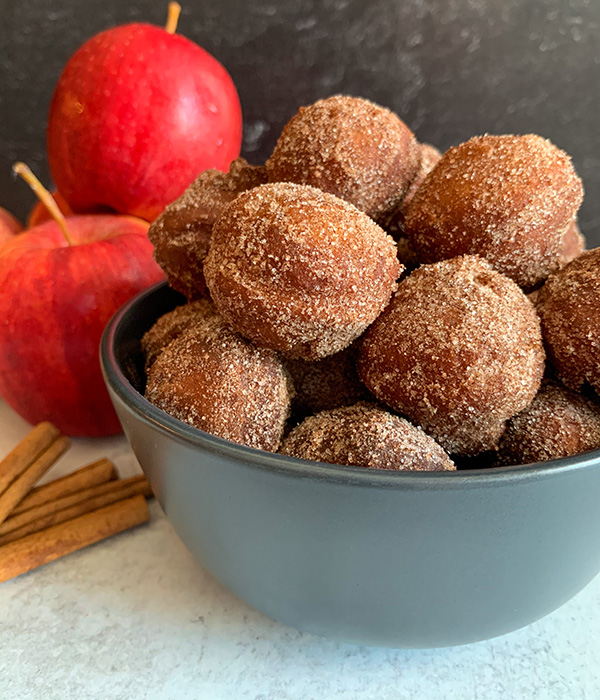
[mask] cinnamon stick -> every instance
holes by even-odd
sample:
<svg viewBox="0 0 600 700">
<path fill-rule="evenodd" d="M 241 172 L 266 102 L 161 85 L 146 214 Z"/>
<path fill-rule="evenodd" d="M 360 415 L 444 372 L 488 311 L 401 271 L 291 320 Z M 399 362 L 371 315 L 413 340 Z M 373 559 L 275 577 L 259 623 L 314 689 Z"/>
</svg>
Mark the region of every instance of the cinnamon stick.
<svg viewBox="0 0 600 700">
<path fill-rule="evenodd" d="M 9 520 L 14 516 L 24 511 L 90 487 L 116 479 L 117 473 L 114 465 L 110 460 L 103 458 L 79 469 L 72 473 L 41 486 L 33 489 L 12 511 Z"/>
<path fill-rule="evenodd" d="M 70 443 L 68 437 L 59 437 L 43 452 L 32 462 L 27 467 L 18 477 L 14 479 L 0 496 L 0 524 L 6 519 L 13 509 L 25 496 L 37 481 L 57 460 L 67 449 Z"/>
<path fill-rule="evenodd" d="M 92 487 L 43 504 L 6 519 L 0 526 L 0 546 L 30 534 L 73 518 L 104 506 L 138 494 L 146 496 L 152 495 L 149 484 L 144 475 L 139 475 L 127 479 L 113 481 Z"/>
<path fill-rule="evenodd" d="M 35 426 L 30 432 L 0 463 L 0 495 L 4 492 L 10 484 L 24 472 L 59 436 L 59 430 L 49 422 L 42 422 Z"/>
<path fill-rule="evenodd" d="M 144 496 L 138 495 L 112 504 L 65 522 L 35 533 L 0 547 L 0 583 L 89 545 L 145 522 L 149 520 L 149 511 Z"/>
</svg>

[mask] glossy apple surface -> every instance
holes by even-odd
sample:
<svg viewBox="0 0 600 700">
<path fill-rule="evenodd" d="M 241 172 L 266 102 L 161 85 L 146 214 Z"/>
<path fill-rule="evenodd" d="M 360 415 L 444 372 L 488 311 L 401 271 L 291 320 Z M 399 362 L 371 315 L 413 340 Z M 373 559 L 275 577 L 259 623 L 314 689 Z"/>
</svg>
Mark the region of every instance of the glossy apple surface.
<svg viewBox="0 0 600 700">
<path fill-rule="evenodd" d="M 9 211 L 1 207 L 0 208 L 0 246 L 3 246 L 5 242 L 12 240 L 14 236 L 22 230 L 22 225 Z"/>
<path fill-rule="evenodd" d="M 201 171 L 211 168 L 225 170 L 239 154 L 242 132 L 241 108 L 236 88 L 224 67 L 201 47 L 182 36 L 148 24 L 128 24 L 104 31 L 89 40 L 71 57 L 61 76 L 51 103 L 47 136 L 49 163 L 54 183 L 75 211 L 91 211 L 103 207 L 153 221 L 171 201 L 178 197 Z"/>
<path fill-rule="evenodd" d="M 119 307 L 135 294 L 161 279 L 163 274 L 152 258 L 152 247 L 147 237 L 147 223 L 132 217 L 101 215 L 74 216 L 66 220 L 74 245 L 68 245 L 57 222 L 50 221 L 19 235 L 0 249 L 0 396 L 25 419 L 32 423 L 48 419 L 67 435 L 95 437 L 119 433 L 121 428 L 103 382 L 98 355 L 99 343 L 104 326 Z"/>
</svg>

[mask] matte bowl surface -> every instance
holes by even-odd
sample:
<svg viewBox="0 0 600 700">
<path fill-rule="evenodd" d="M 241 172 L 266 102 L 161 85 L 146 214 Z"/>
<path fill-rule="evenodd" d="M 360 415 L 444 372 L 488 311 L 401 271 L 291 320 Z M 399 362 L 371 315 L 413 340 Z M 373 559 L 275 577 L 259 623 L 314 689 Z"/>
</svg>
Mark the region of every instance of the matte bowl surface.
<svg viewBox="0 0 600 700">
<path fill-rule="evenodd" d="M 176 420 L 148 402 L 142 394 L 144 383 L 140 338 L 159 316 L 185 300 L 162 283 L 135 297 L 118 312 L 107 327 L 102 340 L 101 357 L 107 386 L 130 443 L 175 531 L 198 560 L 231 591 L 268 616 L 308 632 L 363 644 L 396 647 L 435 647 L 462 644 L 507 633 L 550 613 L 584 587 L 600 571 L 600 451 L 532 466 L 474 471 L 426 473 L 394 472 L 313 463 L 247 448 L 211 435 Z"/>
</svg>

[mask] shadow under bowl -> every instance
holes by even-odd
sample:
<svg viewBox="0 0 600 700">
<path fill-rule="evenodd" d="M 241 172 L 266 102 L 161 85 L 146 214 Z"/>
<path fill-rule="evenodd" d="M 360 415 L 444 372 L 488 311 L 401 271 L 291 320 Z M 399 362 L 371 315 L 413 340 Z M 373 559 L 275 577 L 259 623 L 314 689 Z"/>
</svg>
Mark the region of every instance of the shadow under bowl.
<svg viewBox="0 0 600 700">
<path fill-rule="evenodd" d="M 140 338 L 163 313 L 186 301 L 163 282 L 131 300 L 110 321 L 102 338 L 101 359 L 106 383 L 126 435 L 160 503 L 178 535 L 201 564 L 235 594 L 270 617 L 309 632 L 354 643 L 394 647 L 440 647 L 467 643 L 504 634 L 537 620 L 570 599 L 600 571 L 600 450 L 537 465 L 460 472 L 393 472 L 309 462 L 248 448 L 219 438 L 177 420 L 148 402 L 143 396 L 144 378 Z"/>
</svg>

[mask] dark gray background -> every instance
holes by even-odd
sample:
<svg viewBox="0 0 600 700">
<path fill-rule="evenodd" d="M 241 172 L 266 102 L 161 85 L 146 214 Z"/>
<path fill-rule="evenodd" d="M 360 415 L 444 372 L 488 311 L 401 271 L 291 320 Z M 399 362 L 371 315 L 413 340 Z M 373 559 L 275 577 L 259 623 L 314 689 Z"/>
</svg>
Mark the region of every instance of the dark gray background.
<svg viewBox="0 0 600 700">
<path fill-rule="evenodd" d="M 266 160 L 281 128 L 298 106 L 338 91 L 364 96 L 394 109 L 421 138 L 444 149 L 477 133 L 536 132 L 548 137 L 571 154 L 588 192 L 580 215 L 583 232 L 600 244 L 600 202 L 594 194 L 600 183 L 600 129 L 598 125 L 600 72 L 600 2 L 596 0 L 447 0 L 279 0 L 183 0 L 184 8 L 178 30 L 210 51 L 228 68 L 238 86 L 245 117 L 244 154 L 254 163 Z M 102 5 L 83 0 L 0 0 L 0 203 L 23 217 L 34 199 L 23 183 L 13 181 L 9 167 L 15 159 L 25 159 L 50 183 L 44 155 L 45 124 L 50 96 L 65 61 L 86 38 L 113 24 L 133 20 L 164 24 L 167 3 L 154 0 L 103 0 Z"/>
</svg>

